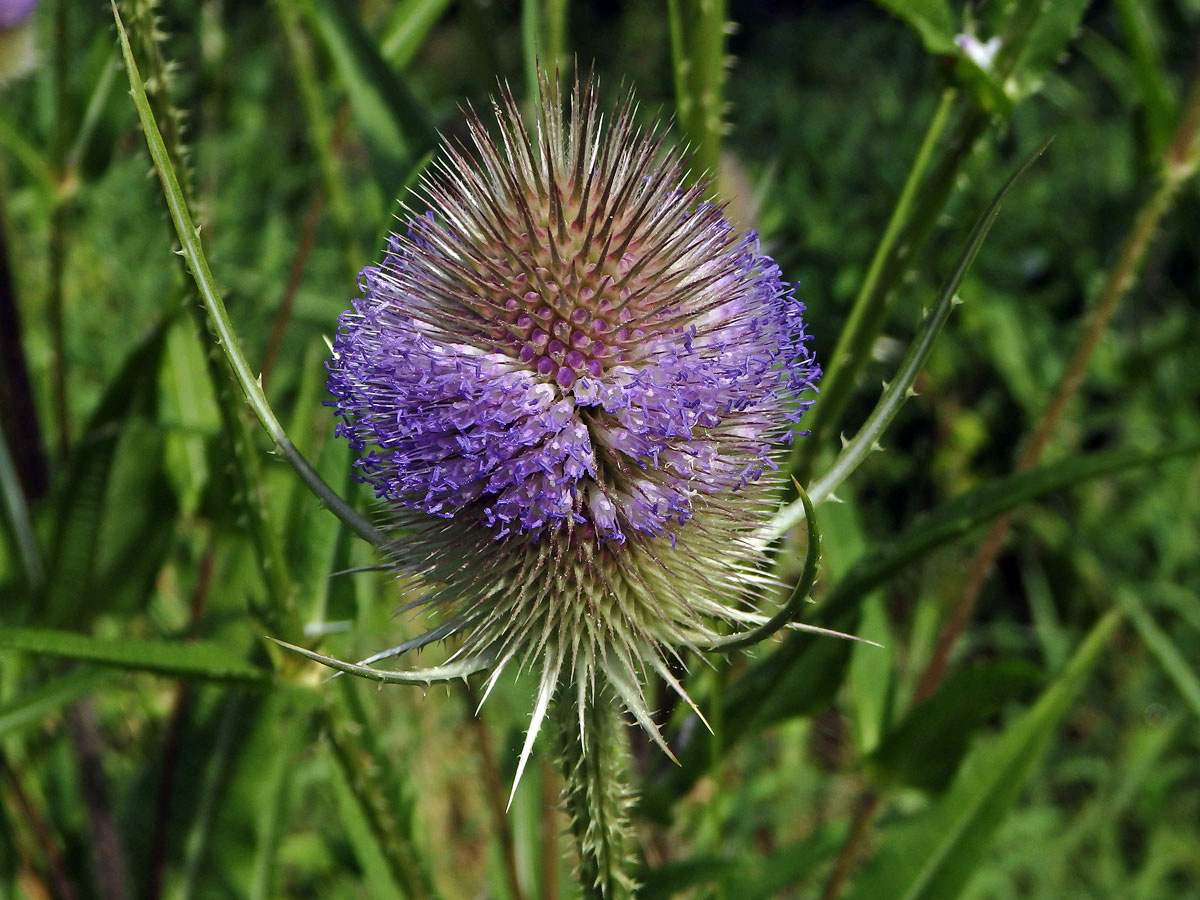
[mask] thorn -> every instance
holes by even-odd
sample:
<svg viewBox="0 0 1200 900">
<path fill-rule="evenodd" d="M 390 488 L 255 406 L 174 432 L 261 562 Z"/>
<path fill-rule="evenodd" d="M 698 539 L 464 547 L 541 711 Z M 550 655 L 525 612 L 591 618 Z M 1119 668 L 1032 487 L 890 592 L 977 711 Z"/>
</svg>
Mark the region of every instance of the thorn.
<svg viewBox="0 0 1200 900">
<path fill-rule="evenodd" d="M 910 385 L 906 390 L 905 395 L 906 399 L 919 396 L 918 392 Z"/>
<path fill-rule="evenodd" d="M 878 441 L 873 441 L 870 448 L 870 452 L 882 452 L 884 448 Z"/>
<path fill-rule="evenodd" d="M 842 449 L 845 449 L 850 443 L 850 441 L 843 432 L 839 434 L 839 437 Z"/>
<path fill-rule="evenodd" d="M 884 391 L 887 391 L 890 387 L 890 381 L 885 380 L 883 381 L 882 382 L 882 387 Z"/>
<path fill-rule="evenodd" d="M 846 502 L 839 497 L 832 493 L 827 496 L 827 502 L 836 503 L 842 503 Z"/>
<path fill-rule="evenodd" d="M 962 304 L 964 301 L 961 297 L 956 294 L 952 297 L 950 302 L 952 308 Z"/>
</svg>

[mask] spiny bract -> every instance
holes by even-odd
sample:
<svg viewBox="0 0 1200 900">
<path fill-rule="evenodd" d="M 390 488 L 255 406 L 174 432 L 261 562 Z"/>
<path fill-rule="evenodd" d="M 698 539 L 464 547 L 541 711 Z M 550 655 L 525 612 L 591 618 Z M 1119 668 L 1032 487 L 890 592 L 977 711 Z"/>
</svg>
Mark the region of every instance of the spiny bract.
<svg viewBox="0 0 1200 900">
<path fill-rule="evenodd" d="M 432 587 L 422 602 L 442 612 L 442 625 L 410 646 L 458 634 L 466 670 L 492 669 L 492 682 L 513 659 L 539 673 L 540 687 L 526 754 L 553 694 L 562 685 L 583 699 L 604 678 L 661 746 L 640 686 L 651 670 L 683 693 L 666 663 L 668 655 L 716 638 L 715 622 L 759 623 L 750 605 L 766 584 L 751 532 L 770 505 L 779 478 L 763 478 L 806 404 L 799 396 L 819 374 L 806 345 L 801 305 L 753 233 L 737 234 L 719 207 L 703 201 L 705 185 L 686 186 L 681 153 L 665 148 L 657 129 L 639 130 L 631 97 L 617 107 L 606 127 L 592 86 L 576 83 L 565 115 L 555 86 L 543 84 L 535 128 L 528 130 L 507 90 L 494 108 L 499 130 L 494 140 L 476 115 L 468 117 L 472 150 L 447 145 L 418 193 L 431 212 L 414 216 L 405 235 L 392 236 L 383 264 L 364 269 L 354 309 L 341 317 L 329 382 L 344 434 L 359 452 L 359 473 L 394 512 L 396 564 Z"/>
</svg>

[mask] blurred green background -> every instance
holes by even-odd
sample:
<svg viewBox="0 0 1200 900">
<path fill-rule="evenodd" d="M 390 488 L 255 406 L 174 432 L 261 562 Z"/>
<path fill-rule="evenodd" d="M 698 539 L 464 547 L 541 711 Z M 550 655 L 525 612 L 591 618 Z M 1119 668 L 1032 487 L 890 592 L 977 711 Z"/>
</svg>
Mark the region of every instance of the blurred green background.
<svg viewBox="0 0 1200 900">
<path fill-rule="evenodd" d="M 370 511 L 323 404 L 326 341 L 354 294 L 356 270 L 375 259 L 436 139 L 465 137 L 462 107 L 486 108 L 499 79 L 527 98 L 536 58 L 595 71 L 610 103 L 634 86 L 646 121 L 679 116 L 676 136 L 719 167 L 719 191 L 799 287 L 818 359 L 828 366 L 925 140 L 932 144 L 901 228 L 878 326 L 842 383 L 844 405 L 818 424 L 801 469 L 815 478 L 868 417 L 962 253 L 972 226 L 1011 173 L 1048 139 L 1054 143 L 1010 191 L 915 389 L 871 456 L 819 511 L 825 558 L 815 601 L 840 597 L 836 621 L 886 648 L 790 637 L 740 658 L 691 663 L 689 681 L 717 730 L 710 738 L 680 709 L 661 712 L 683 768 L 634 740 L 643 898 L 811 897 L 1146 898 L 1200 897 L 1200 416 L 1200 198 L 1192 174 L 1200 41 L 1199 0 L 1060 2 L 586 2 L 170 0 L 119 4 L 169 149 L 185 152 L 189 200 L 242 345 L 291 437 L 330 483 Z M 559 780 L 545 748 L 504 813 L 531 696 L 525 680 L 505 678 L 476 718 L 479 685 L 428 691 L 335 680 L 260 640 L 271 633 L 355 660 L 420 632 L 421 616 L 391 614 L 413 587 L 368 567 L 380 561 L 301 487 L 229 386 L 180 261 L 105 4 L 43 0 L 31 21 L 38 56 L 34 71 L 0 88 L 0 224 L 7 253 L 3 331 L 6 540 L 0 544 L 0 898 L 573 897 L 571 843 L 556 803 Z M 1140 224 L 1146 241 L 1040 460 L 1046 481 L 997 481 L 1012 475 Z M 944 638 L 986 524 L 1025 495 L 961 639 Z M 953 36 L 1002 37 L 1027 48 L 1004 77 L 962 52 Z M 723 89 L 724 136 L 685 111 L 703 77 Z M 951 669 L 932 699 L 918 703 L 918 684 L 942 645 Z M 734 22 L 716 56 L 702 54 L 713 17 Z M 794 574 L 800 547 L 784 546 L 780 570 Z"/>
</svg>

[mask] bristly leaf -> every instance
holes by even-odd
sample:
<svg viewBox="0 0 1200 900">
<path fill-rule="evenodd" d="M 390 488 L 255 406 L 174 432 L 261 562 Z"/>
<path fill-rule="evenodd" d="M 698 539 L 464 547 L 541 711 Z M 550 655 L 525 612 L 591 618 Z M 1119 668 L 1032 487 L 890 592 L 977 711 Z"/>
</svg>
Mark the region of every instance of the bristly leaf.
<svg viewBox="0 0 1200 900">
<path fill-rule="evenodd" d="M 999 211 L 1001 203 L 1014 184 L 1041 156 L 1049 143 L 1043 145 L 1015 171 L 997 193 L 975 224 L 951 275 L 942 288 L 932 309 L 927 312 L 896 374 L 888 383 L 875 408 L 853 440 L 847 444 L 828 472 L 809 487 L 809 495 L 814 506 L 824 502 L 875 448 L 880 437 L 905 401 L 933 346 L 957 300 L 957 292 L 981 247 Z M 776 515 L 763 532 L 761 539 L 766 543 L 773 542 L 801 519 L 804 513 L 804 503 L 798 499 Z"/>
</svg>

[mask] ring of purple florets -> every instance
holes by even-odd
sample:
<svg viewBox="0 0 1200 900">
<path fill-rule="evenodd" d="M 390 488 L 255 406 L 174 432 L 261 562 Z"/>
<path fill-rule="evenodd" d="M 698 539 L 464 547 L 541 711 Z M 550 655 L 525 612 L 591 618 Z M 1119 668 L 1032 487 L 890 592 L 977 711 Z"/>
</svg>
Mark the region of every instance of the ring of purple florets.
<svg viewBox="0 0 1200 900">
<path fill-rule="evenodd" d="M 485 300 L 450 309 L 422 297 L 420 285 L 445 262 L 424 236 L 437 227 L 432 216 L 413 221 L 407 238 L 393 237 L 382 265 L 366 267 L 360 275 L 361 295 L 340 319 L 328 384 L 341 419 L 337 429 L 359 453 L 357 473 L 387 503 L 449 519 L 462 515 L 491 529 L 495 538 L 569 527 L 603 540 L 623 542 L 631 532 L 656 536 L 692 519 L 697 497 L 732 493 L 763 475 L 781 439 L 787 440 L 806 403 L 798 399 L 819 373 L 805 345 L 804 307 L 752 232 L 738 238 L 719 211 L 702 206 L 719 249 L 703 291 L 690 298 L 687 291 L 643 315 L 616 286 L 622 273 L 638 263 L 627 253 L 612 271 L 585 266 L 570 291 L 563 278 L 536 292 L 519 269 L 500 257 L 495 268 L 510 279 L 493 283 Z"/>
</svg>

